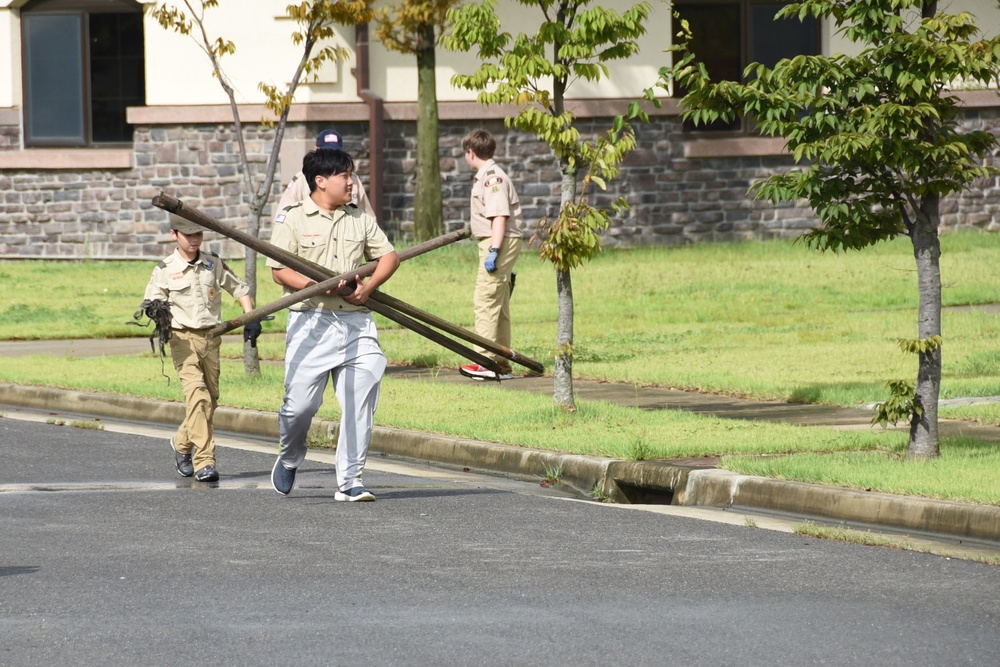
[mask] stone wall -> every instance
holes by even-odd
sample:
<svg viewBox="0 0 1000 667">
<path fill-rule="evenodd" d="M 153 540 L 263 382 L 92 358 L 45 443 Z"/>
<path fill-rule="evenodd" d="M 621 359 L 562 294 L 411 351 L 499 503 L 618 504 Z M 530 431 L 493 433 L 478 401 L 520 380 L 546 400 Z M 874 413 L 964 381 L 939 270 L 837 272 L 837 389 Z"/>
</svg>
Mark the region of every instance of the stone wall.
<svg viewBox="0 0 1000 667">
<path fill-rule="evenodd" d="M 684 145 L 690 137 L 683 133 L 679 117 L 657 117 L 649 125 L 636 125 L 638 147 L 629 157 L 619 177 L 606 194 L 594 193 L 593 202 L 609 201 L 622 195 L 631 208 L 626 217 L 617 221 L 605 235 L 605 245 L 624 247 L 798 237 L 817 223 L 816 217 L 805 202 L 774 204 L 750 199 L 747 194 L 750 185 L 794 166 L 790 157 L 735 157 L 685 158 Z M 499 121 L 482 123 L 442 123 L 440 142 L 445 231 L 461 228 L 467 221 L 471 174 L 464 163 L 461 139 L 473 127 L 485 126 L 498 138 L 496 159 L 513 178 L 530 228 L 542 218 L 557 216 L 561 177 L 552 152 L 529 136 L 508 130 Z M 386 195 L 385 223 L 396 233 L 405 236 L 412 230 L 413 176 L 416 150 L 415 126 L 393 122 L 388 129 L 386 177 L 383 184 Z M 1000 232 L 1000 179 L 994 178 L 976 184 L 970 191 L 945 199 L 942 205 L 942 231 L 973 228 Z M 984 129 L 1000 136 L 1000 109 L 971 110 L 964 123 L 971 129 Z M 593 137 L 606 131 L 606 121 L 590 120 L 579 123 L 582 135 Z M 990 163 L 1000 168 L 1000 149 L 991 158 Z"/>
<path fill-rule="evenodd" d="M 237 143 L 229 125 L 136 127 L 133 165 L 131 169 L 79 171 L 45 170 L 0 170 L 0 258 L 157 258 L 171 250 L 166 214 L 150 204 L 161 189 L 236 227 L 245 229 L 248 207 L 242 202 Z M 791 166 L 789 157 L 684 157 L 685 136 L 677 117 L 662 116 L 636 128 L 640 148 L 633 153 L 608 194 L 595 193 L 596 202 L 623 195 L 632 209 L 605 234 L 607 246 L 678 245 L 687 243 L 795 237 L 813 225 L 816 220 L 807 206 L 788 204 L 778 207 L 746 197 L 750 184 Z M 560 175 L 551 151 L 527 135 L 506 129 L 501 121 L 441 122 L 441 169 L 446 232 L 466 225 L 472 174 L 464 162 L 460 139 L 471 129 L 484 125 L 498 137 L 497 160 L 513 177 L 530 228 L 541 218 L 558 214 Z M 416 144 L 414 123 L 388 122 L 384 150 L 383 225 L 393 240 L 405 244 L 411 240 Z M 996 177 L 942 203 L 943 230 L 973 228 L 1000 231 L 1000 183 Z M 367 122 L 337 122 L 348 150 L 356 158 L 358 174 L 368 183 Z M 254 166 L 262 173 L 273 141 L 273 130 L 248 126 L 246 144 Z M 968 127 L 1000 133 L 1000 109 L 970 109 L 964 121 Z M 242 247 L 209 234 L 209 246 L 229 257 L 242 257 Z M 320 124 L 290 124 L 285 137 L 306 140 L 320 130 Z M 604 131 L 600 119 L 581 122 L 585 136 Z M 266 211 L 261 237 L 267 238 L 271 211 Z M 272 204 L 278 200 L 283 184 L 274 184 Z M 1000 153 L 990 159 L 1000 167 Z M 0 143 L 11 135 L 0 131 Z"/>
<path fill-rule="evenodd" d="M 162 190 L 198 207 L 216 218 L 245 229 L 248 206 L 242 202 L 237 140 L 229 125 L 183 127 L 137 127 L 134 135 L 134 168 L 81 171 L 40 169 L 0 171 L 0 257 L 13 258 L 94 259 L 155 258 L 164 256 L 171 248 L 167 213 L 153 206 L 150 200 Z M 245 142 L 250 161 L 263 173 L 273 139 L 273 131 L 250 128 Z M 212 240 L 210 247 L 229 256 L 242 256 L 242 249 L 229 241 Z M 281 185 L 277 182 L 272 191 L 280 195 Z"/>
<path fill-rule="evenodd" d="M 784 206 L 779 208 L 746 199 L 747 189 L 752 182 L 792 165 L 788 157 L 687 159 L 683 157 L 683 138 L 679 119 L 662 117 L 637 128 L 639 148 L 631 154 L 621 175 L 606 194 L 597 192 L 592 195 L 594 202 L 607 202 L 622 195 L 632 208 L 625 219 L 619 220 L 605 235 L 607 246 L 672 245 L 706 241 L 726 241 L 799 235 L 813 224 L 814 218 L 807 207 Z M 511 175 L 519 195 L 527 224 L 532 230 L 541 218 L 557 216 L 560 197 L 560 175 L 557 162 L 548 148 L 523 133 L 507 130 L 501 121 L 481 123 L 442 123 L 440 144 L 445 232 L 461 228 L 468 220 L 468 201 L 472 174 L 464 162 L 461 140 L 469 130 L 483 126 L 499 139 L 495 158 Z M 413 182 L 416 149 L 415 128 L 412 124 L 391 123 L 387 132 L 386 175 L 383 186 L 386 197 L 385 223 L 398 234 L 407 236 L 412 229 Z M 598 120 L 581 122 L 580 129 L 585 136 L 596 136 L 607 128 Z"/>
</svg>

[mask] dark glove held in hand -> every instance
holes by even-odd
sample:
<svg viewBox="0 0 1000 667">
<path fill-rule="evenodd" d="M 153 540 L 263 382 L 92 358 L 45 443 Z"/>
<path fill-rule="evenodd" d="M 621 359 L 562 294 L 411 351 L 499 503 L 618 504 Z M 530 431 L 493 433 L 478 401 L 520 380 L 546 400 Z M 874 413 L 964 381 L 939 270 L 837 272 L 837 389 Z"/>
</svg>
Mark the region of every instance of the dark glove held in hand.
<svg viewBox="0 0 1000 667">
<path fill-rule="evenodd" d="M 133 315 L 134 320 L 139 320 L 144 314 L 155 326 L 150 338 L 151 347 L 155 337 L 159 337 L 161 357 L 164 353 L 164 347 L 169 341 L 171 334 L 171 326 L 172 318 L 169 303 L 161 299 L 151 300 L 147 299 L 142 301 L 138 310 Z M 139 325 L 137 321 L 133 323 Z"/>
<path fill-rule="evenodd" d="M 244 341 L 249 341 L 252 348 L 256 348 L 256 343 L 258 338 L 262 332 L 262 324 L 258 321 L 253 321 L 246 324 L 243 329 L 243 333 Z"/>
</svg>

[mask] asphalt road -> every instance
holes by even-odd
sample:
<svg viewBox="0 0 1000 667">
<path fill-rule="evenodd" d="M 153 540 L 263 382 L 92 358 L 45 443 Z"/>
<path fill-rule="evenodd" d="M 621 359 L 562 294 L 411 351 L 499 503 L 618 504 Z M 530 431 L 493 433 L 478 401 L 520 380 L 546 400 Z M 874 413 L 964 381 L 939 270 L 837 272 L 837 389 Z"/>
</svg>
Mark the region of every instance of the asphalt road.
<svg viewBox="0 0 1000 667">
<path fill-rule="evenodd" d="M 176 476 L 165 432 L 142 426 L 123 432 L 80 429 L 7 417 L 0 427 L 0 665 L 462 665 L 983 665 L 1000 663 L 1000 568 L 909 552 L 821 541 L 779 532 L 698 520 L 655 508 L 612 506 L 574 500 L 540 485 L 383 460 L 372 461 L 364 478 L 379 499 L 374 503 L 337 503 L 330 455 L 306 463 L 291 496 L 279 497 L 268 484 L 275 446 L 223 438 L 220 460 L 222 481 L 208 487 Z"/>
</svg>

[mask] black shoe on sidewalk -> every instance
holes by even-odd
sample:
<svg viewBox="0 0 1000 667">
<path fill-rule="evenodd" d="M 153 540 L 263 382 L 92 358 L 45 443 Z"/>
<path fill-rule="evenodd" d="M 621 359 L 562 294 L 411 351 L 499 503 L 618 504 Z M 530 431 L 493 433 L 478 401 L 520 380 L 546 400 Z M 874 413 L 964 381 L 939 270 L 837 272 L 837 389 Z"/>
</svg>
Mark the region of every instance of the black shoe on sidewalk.
<svg viewBox="0 0 1000 667">
<path fill-rule="evenodd" d="M 204 482 L 214 482 L 219 480 L 219 474 L 215 467 L 211 465 L 206 465 L 195 473 L 195 481 Z"/>
<path fill-rule="evenodd" d="M 184 477 L 191 477 L 194 473 L 192 458 L 191 454 L 182 454 L 176 450 L 174 438 L 172 435 L 169 441 L 175 455 L 175 466 L 178 474 Z"/>
</svg>

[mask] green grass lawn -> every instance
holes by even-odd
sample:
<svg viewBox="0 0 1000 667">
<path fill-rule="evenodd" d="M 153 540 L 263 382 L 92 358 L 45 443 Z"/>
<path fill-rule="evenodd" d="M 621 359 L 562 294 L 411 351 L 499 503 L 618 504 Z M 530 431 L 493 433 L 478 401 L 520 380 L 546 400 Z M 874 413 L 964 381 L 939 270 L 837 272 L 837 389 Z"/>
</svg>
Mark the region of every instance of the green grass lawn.
<svg viewBox="0 0 1000 667">
<path fill-rule="evenodd" d="M 915 376 L 916 359 L 897 351 L 896 340 L 916 337 L 916 283 L 911 249 L 905 240 L 850 254 L 823 254 L 789 242 L 726 244 L 606 251 L 573 275 L 576 304 L 574 374 L 578 377 L 724 393 L 734 395 L 859 406 L 885 397 L 884 381 Z M 141 336 L 149 332 L 126 324 L 139 304 L 152 262 L 0 263 L 0 339 Z M 407 261 L 384 288 L 386 292 L 453 322 L 471 328 L 475 249 L 466 242 Z M 998 316 L 973 309 L 944 312 L 944 375 L 941 397 L 1000 395 L 1000 324 Z M 989 304 L 1000 301 L 995 268 L 1000 251 L 1000 235 L 967 233 L 944 235 L 942 260 L 945 305 Z M 518 262 L 518 286 L 513 299 L 514 348 L 551 366 L 557 314 L 553 271 L 530 252 Z M 463 359 L 413 333 L 379 318 L 384 349 L 392 362 L 457 367 Z M 281 294 L 262 267 L 258 302 L 270 302 Z M 268 331 L 282 330 L 284 314 L 264 328 Z M 238 307 L 228 303 L 224 318 L 239 315 Z M 265 353 L 280 359 L 280 345 L 264 349 Z"/>
<path fill-rule="evenodd" d="M 607 251 L 573 274 L 576 306 L 574 374 L 578 377 L 715 392 L 731 395 L 855 406 L 883 399 L 885 380 L 915 377 L 916 359 L 899 352 L 895 341 L 916 336 L 916 282 L 911 248 L 905 240 L 850 254 L 821 254 L 789 241 Z M 498 398 L 479 386 L 452 386 L 387 380 L 378 416 L 379 423 L 523 445 L 630 458 L 722 455 L 724 466 L 737 470 L 767 465 L 759 474 L 998 503 L 1000 482 L 985 482 L 987 488 L 976 490 L 964 478 L 995 478 L 996 455 L 945 441 L 940 461 L 926 463 L 926 469 L 946 470 L 903 488 L 885 472 L 874 474 L 884 482 L 850 474 L 860 469 L 902 472 L 903 482 L 922 467 L 898 464 L 906 443 L 900 434 L 861 433 L 732 422 L 670 412 L 648 413 L 586 402 L 575 416 L 558 414 L 547 398 L 504 392 L 502 417 L 469 419 Z M 148 336 L 148 330 L 126 325 L 140 302 L 153 262 L 6 262 L 0 266 L 0 339 Z M 146 356 L 90 360 L 5 359 L 0 366 L 0 380 L 86 388 L 179 399 L 176 383 L 167 388 L 156 360 Z M 451 321 L 471 328 L 476 250 L 464 242 L 406 262 L 384 288 L 386 292 Z M 1000 317 L 976 308 L 944 311 L 944 397 L 1000 395 Z M 529 252 L 519 260 L 517 289 L 513 298 L 514 348 L 551 366 L 557 316 L 553 270 Z M 1000 235 L 964 233 L 943 236 L 942 264 L 945 306 L 991 304 L 1000 301 L 995 275 Z M 456 368 L 461 358 L 406 330 L 379 319 L 383 347 L 392 362 Z M 280 369 L 270 368 L 261 382 L 244 378 L 239 363 L 224 370 L 224 404 L 275 410 L 281 398 Z M 941 415 L 1000 422 L 996 404 L 943 410 Z M 270 302 L 281 294 L 261 266 L 258 302 Z M 263 358 L 280 359 L 284 353 L 280 341 L 261 344 Z M 283 329 L 283 314 L 265 327 L 265 332 Z M 240 348 L 227 344 L 223 352 L 234 359 Z M 223 317 L 234 317 L 240 309 L 229 303 Z"/>
</svg>

